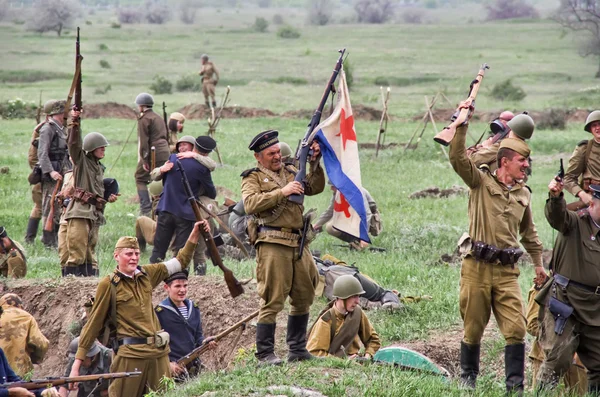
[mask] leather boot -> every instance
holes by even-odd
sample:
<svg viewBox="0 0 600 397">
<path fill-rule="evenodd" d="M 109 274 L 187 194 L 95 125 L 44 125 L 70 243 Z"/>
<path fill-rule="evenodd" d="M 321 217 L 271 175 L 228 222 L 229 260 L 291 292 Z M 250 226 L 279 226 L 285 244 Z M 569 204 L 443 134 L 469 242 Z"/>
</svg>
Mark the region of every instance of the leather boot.
<svg viewBox="0 0 600 397">
<path fill-rule="evenodd" d="M 79 265 L 79 272 L 78 276 L 85 277 L 95 277 L 99 275 L 99 272 L 97 268 L 94 268 L 92 263 L 85 263 L 81 265 Z"/>
<path fill-rule="evenodd" d="M 477 377 L 479 373 L 480 357 L 480 345 L 471 345 L 461 342 L 460 368 L 461 366 L 460 382 L 463 386 L 471 389 L 475 389 Z"/>
<path fill-rule="evenodd" d="M 152 203 L 150 199 L 149 192 L 146 190 L 137 190 L 140 201 L 140 215 L 142 216 L 146 216 L 150 217 L 151 215 L 152 207 Z"/>
<path fill-rule="evenodd" d="M 79 270 L 80 269 L 76 266 L 66 266 L 61 269 L 62 276 L 65 277 L 69 275 L 78 276 Z"/>
<path fill-rule="evenodd" d="M 514 344 L 505 346 L 505 363 L 506 385 L 507 394 L 511 395 L 515 394 L 519 396 L 523 396 L 524 383 L 525 361 L 525 346 L 524 342 L 519 344 Z"/>
<path fill-rule="evenodd" d="M 57 249 L 56 234 L 52 231 L 49 232 L 44 230 L 43 233 L 42 240 L 44 244 L 47 249 Z"/>
<path fill-rule="evenodd" d="M 258 323 L 256 330 L 256 356 L 259 362 L 259 366 L 274 365 L 281 365 L 283 362 L 274 353 L 275 334 L 276 324 L 264 324 Z"/>
<path fill-rule="evenodd" d="M 308 313 L 304 315 L 294 316 L 288 316 L 287 333 L 286 341 L 289 347 L 288 358 L 288 362 L 301 361 L 316 358 L 308 352 L 306 348 L 306 338 L 307 326 L 309 318 L 309 314 Z"/>
<path fill-rule="evenodd" d="M 34 218 L 30 217 L 28 223 L 26 231 L 25 240 L 24 238 L 25 243 L 30 244 L 34 243 L 35 239 L 37 235 L 38 227 L 39 229 L 40 218 Z"/>
<path fill-rule="evenodd" d="M 207 268 L 206 263 L 202 263 L 194 262 L 194 271 L 196 275 L 202 276 L 206 275 L 206 272 Z"/>
</svg>

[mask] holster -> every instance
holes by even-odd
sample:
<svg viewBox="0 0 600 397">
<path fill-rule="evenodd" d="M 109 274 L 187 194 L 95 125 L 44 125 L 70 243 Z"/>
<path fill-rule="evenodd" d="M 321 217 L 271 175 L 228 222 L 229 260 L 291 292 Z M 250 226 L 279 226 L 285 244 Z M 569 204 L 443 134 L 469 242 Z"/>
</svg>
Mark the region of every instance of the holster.
<svg viewBox="0 0 600 397">
<path fill-rule="evenodd" d="M 158 347 L 162 347 L 170 343 L 170 334 L 163 330 L 159 330 L 155 335 L 155 346 Z"/>
<path fill-rule="evenodd" d="M 523 254 L 523 251 L 519 248 L 507 248 L 509 249 L 504 249 L 500 251 L 498 259 L 500 260 L 503 265 L 514 265 L 519 259 Z"/>
<path fill-rule="evenodd" d="M 41 182 L 42 180 L 42 171 L 41 167 L 39 163 L 38 163 L 36 164 L 35 164 L 32 171 L 29 175 L 28 177 L 28 181 L 30 185 L 35 185 Z"/>
<path fill-rule="evenodd" d="M 549 301 L 548 306 L 550 312 L 553 316 L 555 320 L 555 325 L 554 330 L 557 335 L 561 335 L 563 333 L 566 323 L 567 319 L 572 315 L 574 308 L 568 304 L 561 301 L 554 297 L 550 297 Z"/>
</svg>

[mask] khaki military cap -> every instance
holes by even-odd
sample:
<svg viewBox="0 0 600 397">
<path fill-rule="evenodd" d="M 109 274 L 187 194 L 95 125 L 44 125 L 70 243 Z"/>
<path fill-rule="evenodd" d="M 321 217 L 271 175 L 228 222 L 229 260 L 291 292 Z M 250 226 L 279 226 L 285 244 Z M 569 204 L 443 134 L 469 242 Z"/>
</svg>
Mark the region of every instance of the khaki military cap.
<svg viewBox="0 0 600 397">
<path fill-rule="evenodd" d="M 139 244 L 137 238 L 128 236 L 124 236 L 119 239 L 116 244 L 115 249 L 129 248 L 134 249 L 139 249 Z"/>
<path fill-rule="evenodd" d="M 178 120 L 179 121 L 183 123 L 184 123 L 185 119 L 186 119 L 184 115 L 183 114 L 178 112 L 175 112 L 170 115 L 170 119 Z"/>
<path fill-rule="evenodd" d="M 526 142 L 520 139 L 512 138 L 507 138 L 501 141 L 500 149 L 506 148 L 514 151 L 520 154 L 525 157 L 529 157 L 530 153 L 530 149 Z"/>
</svg>

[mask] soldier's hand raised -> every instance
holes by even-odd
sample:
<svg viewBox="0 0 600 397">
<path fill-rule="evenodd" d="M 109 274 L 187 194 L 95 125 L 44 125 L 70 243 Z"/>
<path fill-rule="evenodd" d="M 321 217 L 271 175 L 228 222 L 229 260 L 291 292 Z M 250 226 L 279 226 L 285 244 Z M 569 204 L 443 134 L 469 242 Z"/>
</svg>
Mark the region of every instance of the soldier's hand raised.
<svg viewBox="0 0 600 397">
<path fill-rule="evenodd" d="M 304 190 L 303 186 L 300 182 L 294 181 L 290 182 L 286 186 L 281 189 L 282 193 L 287 197 L 293 194 L 303 194 Z"/>
<path fill-rule="evenodd" d="M 562 180 L 559 179 L 561 178 L 556 178 L 552 179 L 548 186 L 550 195 L 554 197 L 558 197 L 561 193 L 563 189 L 563 184 Z"/>
</svg>

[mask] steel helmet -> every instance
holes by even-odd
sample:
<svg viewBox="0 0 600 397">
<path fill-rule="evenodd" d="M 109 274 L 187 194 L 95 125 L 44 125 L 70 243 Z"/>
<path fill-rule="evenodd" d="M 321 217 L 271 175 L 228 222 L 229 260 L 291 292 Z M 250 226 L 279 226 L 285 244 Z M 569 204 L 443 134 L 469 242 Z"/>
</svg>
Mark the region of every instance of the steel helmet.
<svg viewBox="0 0 600 397">
<path fill-rule="evenodd" d="M 52 115 L 62 113 L 64 112 L 64 108 L 66 104 L 66 100 L 50 100 L 45 103 L 44 108 L 44 112 L 48 115 Z"/>
<path fill-rule="evenodd" d="M 189 143 L 192 145 L 192 149 L 194 148 L 196 143 L 196 139 L 192 136 L 186 135 L 187 136 L 183 136 L 177 141 L 176 146 L 176 150 L 177 152 L 179 148 L 179 144 L 183 142 Z"/>
<path fill-rule="evenodd" d="M 354 276 L 350 275 L 343 275 L 335 280 L 333 287 L 333 297 L 341 299 L 346 299 L 356 295 L 361 295 L 365 293 L 360 283 Z"/>
<path fill-rule="evenodd" d="M 158 196 L 162 193 L 163 189 L 163 185 L 162 181 L 158 180 L 160 181 L 152 181 L 148 186 L 148 190 L 151 196 Z"/>
<path fill-rule="evenodd" d="M 92 132 L 88 134 L 83 138 L 83 151 L 90 152 L 98 148 L 103 147 L 109 146 L 109 144 L 105 137 L 101 134 L 97 132 Z"/>
<path fill-rule="evenodd" d="M 292 156 L 293 154 L 291 147 L 290 147 L 287 143 L 279 141 L 281 156 L 283 158 L 287 158 Z"/>
<path fill-rule="evenodd" d="M 520 138 L 525 140 L 530 139 L 534 131 L 535 125 L 534 121 L 529 115 L 525 114 L 519 114 L 509 121 L 507 124 L 516 135 Z"/>
<path fill-rule="evenodd" d="M 154 105 L 154 101 L 153 96 L 147 93 L 141 93 L 139 94 L 138 94 L 135 100 L 135 104 L 139 106 L 146 106 L 151 107 Z"/>
<path fill-rule="evenodd" d="M 591 123 L 595 122 L 596 121 L 600 121 L 600 110 L 595 110 L 589 114 L 586 120 L 584 130 L 588 132 L 591 132 Z"/>
</svg>

